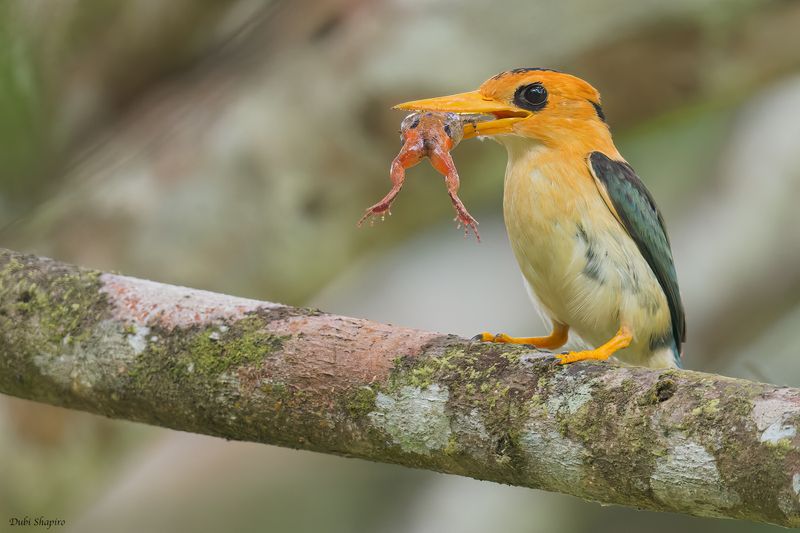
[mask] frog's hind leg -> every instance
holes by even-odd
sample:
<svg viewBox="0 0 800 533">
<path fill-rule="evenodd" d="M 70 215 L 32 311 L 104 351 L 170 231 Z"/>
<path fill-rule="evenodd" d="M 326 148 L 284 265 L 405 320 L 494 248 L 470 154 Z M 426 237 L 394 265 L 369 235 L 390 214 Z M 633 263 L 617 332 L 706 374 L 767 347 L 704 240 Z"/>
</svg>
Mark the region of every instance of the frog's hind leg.
<svg viewBox="0 0 800 533">
<path fill-rule="evenodd" d="M 377 203 L 367 209 L 365 213 L 356 225 L 361 226 L 365 220 L 373 216 L 379 216 L 383 217 L 387 212 L 391 214 L 389 210 L 393 201 L 400 191 L 403 185 L 405 177 L 405 169 L 416 165 L 422 158 L 415 152 L 403 150 L 392 162 L 390 170 L 390 176 L 393 186 L 387 195 Z"/>
<path fill-rule="evenodd" d="M 449 195 L 452 203 L 457 212 L 456 220 L 465 227 L 465 236 L 471 229 L 480 243 L 480 238 L 477 227 L 478 223 L 469 213 L 460 199 L 457 194 L 460 186 L 460 180 L 454 163 L 449 153 L 443 150 L 436 150 L 430 157 L 432 164 L 437 171 L 444 175 L 445 182 L 447 186 Z"/>
</svg>

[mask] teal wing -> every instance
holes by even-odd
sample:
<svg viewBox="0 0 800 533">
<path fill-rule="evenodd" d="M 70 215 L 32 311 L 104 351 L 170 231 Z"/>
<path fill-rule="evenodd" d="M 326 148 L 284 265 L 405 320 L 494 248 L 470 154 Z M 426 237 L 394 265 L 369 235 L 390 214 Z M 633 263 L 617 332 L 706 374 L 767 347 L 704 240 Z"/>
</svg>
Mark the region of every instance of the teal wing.
<svg viewBox="0 0 800 533">
<path fill-rule="evenodd" d="M 589 157 L 589 166 L 605 200 L 609 207 L 635 242 L 640 252 L 650 266 L 667 298 L 671 315 L 672 331 L 676 348 L 680 355 L 686 337 L 685 316 L 669 241 L 662 216 L 651 195 L 630 165 L 625 162 L 612 160 L 601 152 L 592 152 Z"/>
</svg>

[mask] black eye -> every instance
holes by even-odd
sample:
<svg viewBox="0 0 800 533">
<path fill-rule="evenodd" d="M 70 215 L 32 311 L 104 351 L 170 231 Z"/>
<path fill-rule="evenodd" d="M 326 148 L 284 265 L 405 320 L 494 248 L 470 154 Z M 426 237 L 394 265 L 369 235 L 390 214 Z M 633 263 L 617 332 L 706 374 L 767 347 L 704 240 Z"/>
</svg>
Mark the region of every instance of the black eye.
<svg viewBox="0 0 800 533">
<path fill-rule="evenodd" d="M 547 91 L 541 83 L 537 82 L 532 84 L 520 86 L 516 91 L 514 97 L 514 103 L 521 108 L 533 111 L 537 111 L 545 107 L 548 95 Z"/>
<path fill-rule="evenodd" d="M 444 130 L 446 134 L 450 137 L 452 137 L 452 135 L 451 128 L 449 124 L 445 124 L 444 126 Z"/>
</svg>

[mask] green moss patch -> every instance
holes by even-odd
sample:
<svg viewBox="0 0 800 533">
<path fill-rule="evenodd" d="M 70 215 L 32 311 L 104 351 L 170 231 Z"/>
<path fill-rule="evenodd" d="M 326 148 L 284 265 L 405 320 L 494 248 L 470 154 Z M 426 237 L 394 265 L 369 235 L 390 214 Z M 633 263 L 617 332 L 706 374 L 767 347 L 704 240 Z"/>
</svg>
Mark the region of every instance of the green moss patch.
<svg viewBox="0 0 800 533">
<path fill-rule="evenodd" d="M 283 338 L 266 332 L 263 320 L 257 316 L 252 316 L 221 326 L 211 325 L 186 329 L 180 335 L 173 332 L 160 332 L 157 328 L 150 331 L 151 336 L 146 349 L 138 358 L 136 364 L 129 372 L 134 386 L 139 379 L 163 379 L 174 383 L 192 384 L 207 386 L 222 375 L 246 366 L 257 364 L 263 361 L 282 346 Z"/>
<path fill-rule="evenodd" d="M 5 357 L 0 357 L 0 382 L 3 392 L 46 400 L 58 394 L 58 387 L 52 387 L 52 377 L 33 363 L 38 360 L 44 367 L 73 345 L 88 340 L 98 323 L 107 317 L 108 304 L 105 296 L 100 291 L 101 283 L 97 272 L 60 265 L 29 256 L 3 251 L 0 256 L 0 348 Z"/>
</svg>

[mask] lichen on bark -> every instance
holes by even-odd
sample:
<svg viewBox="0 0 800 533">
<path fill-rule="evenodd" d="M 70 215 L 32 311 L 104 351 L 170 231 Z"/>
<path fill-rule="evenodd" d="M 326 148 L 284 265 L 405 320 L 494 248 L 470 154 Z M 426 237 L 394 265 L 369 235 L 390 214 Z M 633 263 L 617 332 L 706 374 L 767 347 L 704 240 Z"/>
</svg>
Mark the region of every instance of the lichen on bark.
<svg viewBox="0 0 800 533">
<path fill-rule="evenodd" d="M 2 253 L 0 258 L 0 352 L 7 356 L 0 358 L 0 382 L 4 391 L 17 395 L 32 394 L 45 399 L 58 400 L 62 388 L 70 388 L 77 394 L 110 375 L 108 365 L 114 354 L 100 346 L 104 342 L 109 342 L 101 323 L 107 307 L 105 299 L 100 293 L 99 273 L 65 266 L 56 263 L 18 254 Z"/>
</svg>

